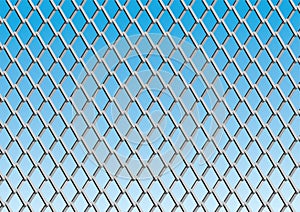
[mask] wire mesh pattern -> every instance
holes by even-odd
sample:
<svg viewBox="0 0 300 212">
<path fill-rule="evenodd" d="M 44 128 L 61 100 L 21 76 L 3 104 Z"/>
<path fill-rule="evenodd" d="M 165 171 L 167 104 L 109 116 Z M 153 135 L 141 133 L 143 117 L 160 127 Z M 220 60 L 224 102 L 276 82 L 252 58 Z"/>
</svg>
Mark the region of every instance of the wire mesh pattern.
<svg viewBox="0 0 300 212">
<path fill-rule="evenodd" d="M 221 1 L 205 2 L 195 0 L 186 2 L 174 1 L 148 1 L 104 2 L 82 1 L 0 2 L 0 211 L 7 211 L 64 211 L 151 211 L 238 211 L 275 211 L 279 210 L 294 211 L 300 210 L 300 143 L 300 70 L 299 66 L 300 46 L 300 13 L 299 2 L 277 1 L 225 2 Z"/>
<path fill-rule="evenodd" d="M 104 165 L 106 170 L 115 176 L 121 177 L 142 179 L 161 175 L 168 171 L 172 171 L 194 151 L 208 158 L 212 155 L 215 149 L 213 142 L 217 145 L 223 133 L 221 125 L 226 116 L 225 106 L 220 97 L 223 91 L 221 82 L 218 78 L 212 64 L 207 62 L 204 56 L 197 48 L 181 39 L 172 38 L 158 34 L 150 34 L 143 36 L 121 37 L 110 48 L 104 48 L 96 53 L 102 58 L 93 57 L 86 65 L 87 69 L 81 71 L 78 81 L 79 85 L 72 94 L 72 101 L 77 111 L 73 111 L 75 116 L 71 123 L 77 136 L 93 156 L 89 158 L 99 165 Z M 117 54 L 121 54 L 126 51 L 125 55 L 118 59 Z M 202 157 L 196 162 L 199 164 L 204 162 Z M 190 56 L 187 50 L 192 50 Z M 194 63 L 198 66 L 193 68 Z"/>
</svg>

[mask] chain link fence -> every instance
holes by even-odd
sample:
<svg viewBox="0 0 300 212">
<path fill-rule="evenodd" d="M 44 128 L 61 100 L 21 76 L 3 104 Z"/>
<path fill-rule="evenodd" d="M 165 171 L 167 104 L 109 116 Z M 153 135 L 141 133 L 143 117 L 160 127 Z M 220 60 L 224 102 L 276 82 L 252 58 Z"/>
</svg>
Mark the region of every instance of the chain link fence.
<svg viewBox="0 0 300 212">
<path fill-rule="evenodd" d="M 300 10 L 298 1 L 215 1 L 211 2 L 193 1 L 86 1 L 0 1 L 0 211 L 217 211 L 300 211 L 300 143 L 300 68 L 299 64 L 300 48 Z"/>
</svg>

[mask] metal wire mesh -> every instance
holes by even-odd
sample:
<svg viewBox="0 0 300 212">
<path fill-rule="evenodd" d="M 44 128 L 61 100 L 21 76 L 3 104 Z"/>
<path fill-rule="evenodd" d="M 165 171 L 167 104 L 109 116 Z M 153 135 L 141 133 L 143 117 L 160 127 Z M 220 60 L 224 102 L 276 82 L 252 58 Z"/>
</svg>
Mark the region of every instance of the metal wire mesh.
<svg viewBox="0 0 300 212">
<path fill-rule="evenodd" d="M 129 211 L 216 211 L 275 211 L 280 210 L 295 211 L 300 209 L 300 146 L 299 142 L 300 134 L 300 70 L 299 66 L 300 46 L 300 13 L 299 2 L 277 1 L 225 2 L 221 1 L 205 2 L 196 0 L 187 2 L 173 1 L 107 1 L 103 2 L 85 1 L 34 1 L 0 2 L 0 211 L 34 210 L 59 211 Z"/>
</svg>

